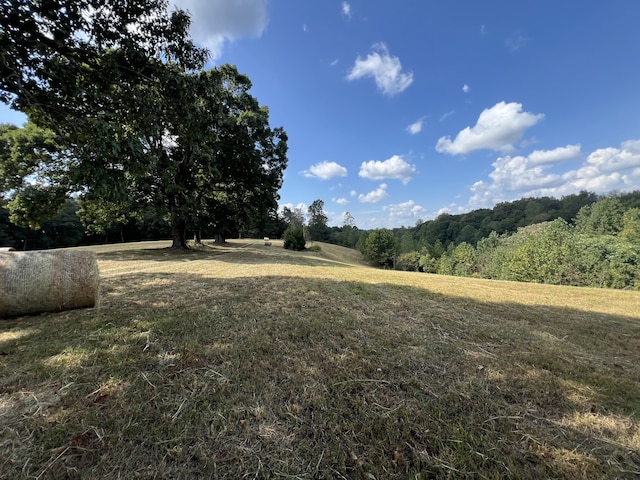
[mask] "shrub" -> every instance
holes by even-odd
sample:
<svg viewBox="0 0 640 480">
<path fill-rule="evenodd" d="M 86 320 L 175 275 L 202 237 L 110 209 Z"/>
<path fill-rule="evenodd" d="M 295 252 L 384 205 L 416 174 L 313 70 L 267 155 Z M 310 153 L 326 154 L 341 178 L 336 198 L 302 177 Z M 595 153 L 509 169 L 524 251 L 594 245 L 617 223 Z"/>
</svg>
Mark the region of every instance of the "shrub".
<svg viewBox="0 0 640 480">
<path fill-rule="evenodd" d="M 292 250 L 304 250 L 305 246 L 305 241 L 303 228 L 298 226 L 291 226 L 286 229 L 284 236 L 284 248 Z"/>
<path fill-rule="evenodd" d="M 418 271 L 420 258 L 420 253 L 416 251 L 411 252 L 402 254 L 397 257 L 396 266 L 396 270 L 411 271 Z"/>
</svg>

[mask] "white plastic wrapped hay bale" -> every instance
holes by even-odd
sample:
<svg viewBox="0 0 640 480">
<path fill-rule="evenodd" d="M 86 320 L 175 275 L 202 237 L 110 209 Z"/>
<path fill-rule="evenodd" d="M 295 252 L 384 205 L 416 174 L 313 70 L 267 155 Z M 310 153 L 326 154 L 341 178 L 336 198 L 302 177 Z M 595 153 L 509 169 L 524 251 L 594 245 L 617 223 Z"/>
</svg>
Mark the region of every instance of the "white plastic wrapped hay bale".
<svg viewBox="0 0 640 480">
<path fill-rule="evenodd" d="M 99 272 L 95 252 L 71 250 L 49 250 L 47 251 L 14 252 L 0 253 L 0 317 L 5 317 L 52 311 L 57 311 L 96 306 L 99 282 Z"/>
</svg>

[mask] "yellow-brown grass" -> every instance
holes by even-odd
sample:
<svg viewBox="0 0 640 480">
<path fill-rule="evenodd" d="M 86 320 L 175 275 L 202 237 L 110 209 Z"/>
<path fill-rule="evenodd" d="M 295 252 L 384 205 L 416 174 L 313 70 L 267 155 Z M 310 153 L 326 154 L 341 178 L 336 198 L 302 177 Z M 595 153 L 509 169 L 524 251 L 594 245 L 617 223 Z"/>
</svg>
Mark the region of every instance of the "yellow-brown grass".
<svg viewBox="0 0 640 480">
<path fill-rule="evenodd" d="M 0 322 L 0 417 L 5 421 L 0 442 L 0 464 L 10 478 L 358 478 L 540 478 L 589 479 L 636 478 L 640 471 L 640 295 L 636 292 L 554 287 L 379 270 L 363 265 L 357 252 L 322 244 L 319 252 L 288 252 L 276 241 L 269 247 L 262 241 L 235 241 L 226 246 L 208 246 L 187 253 L 164 250 L 97 248 L 102 280 L 100 307 Z"/>
</svg>

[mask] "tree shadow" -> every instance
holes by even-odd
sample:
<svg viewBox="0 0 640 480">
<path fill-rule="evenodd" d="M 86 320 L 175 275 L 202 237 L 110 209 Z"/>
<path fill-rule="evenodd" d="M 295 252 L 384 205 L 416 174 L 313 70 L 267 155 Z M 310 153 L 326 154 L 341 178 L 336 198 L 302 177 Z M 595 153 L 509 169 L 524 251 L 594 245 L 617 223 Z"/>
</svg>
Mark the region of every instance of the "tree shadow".
<svg viewBox="0 0 640 480">
<path fill-rule="evenodd" d="M 8 440 L 0 445 L 0 460 L 12 473 L 55 478 L 75 472 L 177 477 L 218 476 L 232 478 L 257 471 L 258 479 L 285 474 L 305 477 L 404 478 L 420 474 L 428 478 L 472 478 L 479 472 L 486 476 L 537 478 L 623 478 L 640 467 L 640 369 L 640 319 L 540 305 L 480 301 L 408 286 L 279 276 L 220 279 L 191 274 L 139 273 L 103 281 L 100 308 L 36 315 L 0 321 L 0 411 Z"/>
<path fill-rule="evenodd" d="M 352 268 L 351 264 L 328 258 L 322 251 L 316 252 L 310 250 L 298 251 L 285 250 L 279 246 L 265 246 L 256 242 L 256 244 L 244 245 L 217 245 L 213 247 L 207 245 L 187 250 L 176 250 L 168 248 L 152 249 L 127 250 L 112 252 L 97 253 L 99 260 L 124 262 L 139 261 L 174 262 L 187 262 L 213 259 L 217 261 L 255 265 L 271 263 L 289 264 L 314 267 L 335 267 Z"/>
</svg>

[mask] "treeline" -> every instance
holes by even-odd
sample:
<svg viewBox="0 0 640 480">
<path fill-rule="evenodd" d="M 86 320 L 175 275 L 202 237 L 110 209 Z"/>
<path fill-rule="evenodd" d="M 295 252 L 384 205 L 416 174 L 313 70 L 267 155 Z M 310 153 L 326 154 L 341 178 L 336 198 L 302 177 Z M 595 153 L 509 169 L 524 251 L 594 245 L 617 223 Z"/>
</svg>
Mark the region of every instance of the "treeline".
<svg viewBox="0 0 640 480">
<path fill-rule="evenodd" d="M 499 235 L 517 232 L 519 228 L 560 218 L 568 222 L 572 221 L 584 206 L 595 203 L 600 198 L 594 193 L 584 191 L 577 194 L 568 195 L 559 199 L 550 197 L 526 198 L 510 202 L 499 203 L 491 209 L 479 209 L 460 215 L 443 214 L 434 219 L 420 224 L 413 228 L 394 229 L 394 235 L 399 243 L 399 253 L 406 253 L 438 244 L 445 249 L 451 244 L 457 245 L 464 242 L 474 245 L 494 231 Z M 624 203 L 634 202 L 640 203 L 640 194 L 629 194 L 619 198 Z"/>
<path fill-rule="evenodd" d="M 29 250 L 58 248 L 109 243 L 130 242 L 148 240 L 167 240 L 172 238 L 172 231 L 169 216 L 163 209 L 148 208 L 144 210 L 127 211 L 114 218 L 103 219 L 102 223 L 96 216 L 97 212 L 92 206 L 74 198 L 67 198 L 62 208 L 45 220 L 35 229 L 12 221 L 12 213 L 8 207 L 9 199 L 0 199 L 0 246 L 11 247 L 21 250 Z M 223 230 L 225 238 L 259 238 L 266 236 L 280 239 L 286 226 L 282 217 L 275 213 L 253 218 L 250 222 Z M 213 238 L 220 233 L 219 227 L 211 226 L 196 231 L 191 229 L 187 233 L 196 238 Z"/>
<path fill-rule="evenodd" d="M 436 237 L 431 245 L 422 238 L 411 238 L 415 244 L 423 242 L 419 249 L 403 251 L 409 244 L 409 234 L 429 231 L 423 225 L 394 236 L 391 231 L 374 231 L 362 239 L 359 245 L 360 251 L 373 262 L 398 269 L 442 274 L 565 285 L 640 289 L 640 191 L 627 194 L 604 197 L 583 206 L 569 220 L 559 215 L 556 219 L 520 226 L 513 232 L 499 232 L 494 230 L 476 242 L 463 240 L 456 243 L 462 237 L 444 238 L 448 242 L 445 246 L 441 237 Z M 487 213 L 485 219 L 496 218 L 494 211 L 513 212 L 513 205 L 529 206 L 532 198 L 497 206 L 491 214 Z M 593 198 L 593 193 L 573 196 L 572 200 Z M 464 223 L 469 218 L 458 218 L 456 224 Z M 509 215 L 502 220 L 515 219 L 518 215 Z M 459 231 L 469 231 L 468 223 Z M 480 226 L 492 220 L 480 220 Z M 433 221 L 442 223 L 442 219 Z"/>
</svg>

